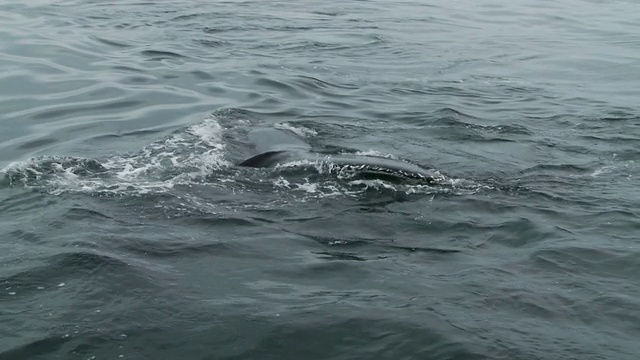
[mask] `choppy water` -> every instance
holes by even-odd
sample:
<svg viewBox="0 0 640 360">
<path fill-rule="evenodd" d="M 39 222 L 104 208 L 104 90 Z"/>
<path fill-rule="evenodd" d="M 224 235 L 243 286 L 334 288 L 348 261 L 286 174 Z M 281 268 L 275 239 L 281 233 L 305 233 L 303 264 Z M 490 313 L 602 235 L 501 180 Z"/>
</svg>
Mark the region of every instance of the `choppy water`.
<svg viewBox="0 0 640 360">
<path fill-rule="evenodd" d="M 632 1 L 351 1 L 152 1 L 6 0 L 0 6 L 0 359 L 637 359 L 640 354 L 640 246 L 638 238 L 640 109 L 640 4 Z M 257 127 L 296 134 L 319 152 L 385 156 L 414 163 L 441 173 L 445 179 L 435 185 L 338 176 L 321 164 L 299 162 L 271 169 L 240 168 L 234 164 L 255 153 L 246 133 Z"/>
</svg>

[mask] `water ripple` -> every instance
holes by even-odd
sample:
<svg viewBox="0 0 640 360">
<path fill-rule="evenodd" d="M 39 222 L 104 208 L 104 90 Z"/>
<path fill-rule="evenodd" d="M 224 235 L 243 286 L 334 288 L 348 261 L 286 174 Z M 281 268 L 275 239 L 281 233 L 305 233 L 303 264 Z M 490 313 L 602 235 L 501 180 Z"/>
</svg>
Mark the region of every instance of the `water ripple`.
<svg viewBox="0 0 640 360">
<path fill-rule="evenodd" d="M 639 9 L 636 3 L 620 0 L 602 4 L 586 0 L 463 3 L 442 1 L 268 2 L 254 1 L 29 1 L 8 0 L 0 3 L 0 203 L 1 321 L 12 330 L 0 330 L 0 358 L 176 358 L 188 353 L 195 358 L 314 358 L 321 354 L 336 358 L 519 358 L 636 359 L 638 332 L 637 240 L 639 195 L 638 157 Z M 386 157 L 436 170 L 443 180 L 434 184 L 417 184 L 381 178 L 352 178 L 325 163 L 298 162 L 272 169 L 245 169 L 235 165 L 256 153 L 247 133 L 258 127 L 288 132 L 319 154 Z"/>
</svg>

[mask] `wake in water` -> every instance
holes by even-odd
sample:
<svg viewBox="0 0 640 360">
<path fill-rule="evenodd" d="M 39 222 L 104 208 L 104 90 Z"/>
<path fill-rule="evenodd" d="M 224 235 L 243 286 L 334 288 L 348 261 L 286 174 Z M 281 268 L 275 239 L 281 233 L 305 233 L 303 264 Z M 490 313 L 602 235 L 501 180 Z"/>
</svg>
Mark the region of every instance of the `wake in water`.
<svg viewBox="0 0 640 360">
<path fill-rule="evenodd" d="M 375 191 L 387 191 L 407 193 L 462 192 L 477 191 L 481 186 L 471 182 L 447 177 L 436 171 L 428 171 L 380 153 L 360 153 L 295 157 L 274 163 L 272 168 L 264 169 L 240 168 L 229 160 L 229 152 L 225 137 L 241 137 L 247 134 L 246 128 L 238 127 L 223 128 L 224 112 L 210 116 L 201 122 L 146 146 L 139 153 L 113 157 L 104 160 L 54 156 L 35 158 L 11 164 L 2 170 L 5 184 L 41 189 L 56 195 L 67 192 L 73 192 L 103 195 L 137 195 L 168 192 L 177 185 L 205 184 L 209 186 L 225 186 L 237 191 L 263 188 L 266 181 L 273 191 L 290 191 L 319 196 L 354 195 Z M 297 135 L 314 136 L 314 131 L 280 124 L 278 132 L 259 132 L 258 137 L 248 135 L 250 144 L 245 145 L 261 150 L 274 146 L 287 149 L 306 149 L 310 147 L 301 138 L 294 144 L 287 132 L 292 131 Z M 286 140 L 271 138 L 282 134 Z"/>
</svg>

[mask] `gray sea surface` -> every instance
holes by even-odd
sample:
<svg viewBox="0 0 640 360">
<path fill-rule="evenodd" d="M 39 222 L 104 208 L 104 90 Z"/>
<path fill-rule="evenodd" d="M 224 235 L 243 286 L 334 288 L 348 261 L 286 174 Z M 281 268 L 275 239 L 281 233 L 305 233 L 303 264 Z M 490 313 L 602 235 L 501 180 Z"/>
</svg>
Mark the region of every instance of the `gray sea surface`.
<svg viewBox="0 0 640 360">
<path fill-rule="evenodd" d="M 640 2 L 623 0 L 337 1 L 245 1 L 5 0 L 0 3 L 0 359 L 639 359 L 640 353 Z M 328 161 L 291 161 L 268 169 L 237 166 L 263 146 L 281 146 L 278 137 L 297 140 L 318 154 L 406 162 L 439 175 L 437 183 L 344 173 Z"/>
</svg>

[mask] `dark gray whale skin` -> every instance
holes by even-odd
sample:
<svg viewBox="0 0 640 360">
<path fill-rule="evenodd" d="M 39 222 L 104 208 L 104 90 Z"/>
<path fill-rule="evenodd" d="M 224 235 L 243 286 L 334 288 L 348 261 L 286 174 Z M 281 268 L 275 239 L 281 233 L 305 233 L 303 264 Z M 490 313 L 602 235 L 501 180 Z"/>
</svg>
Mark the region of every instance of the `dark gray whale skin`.
<svg viewBox="0 0 640 360">
<path fill-rule="evenodd" d="M 445 178 L 441 174 L 423 168 L 417 165 L 398 160 L 390 159 L 382 157 L 350 154 L 331 155 L 312 152 L 310 146 L 297 137 L 274 129 L 253 130 L 248 137 L 254 142 L 254 146 L 260 153 L 239 163 L 240 167 L 269 168 L 295 161 L 302 161 L 319 162 L 331 165 L 331 168 L 341 172 L 347 172 L 371 178 L 394 178 L 400 180 L 415 180 L 427 183 L 432 183 Z"/>
</svg>

